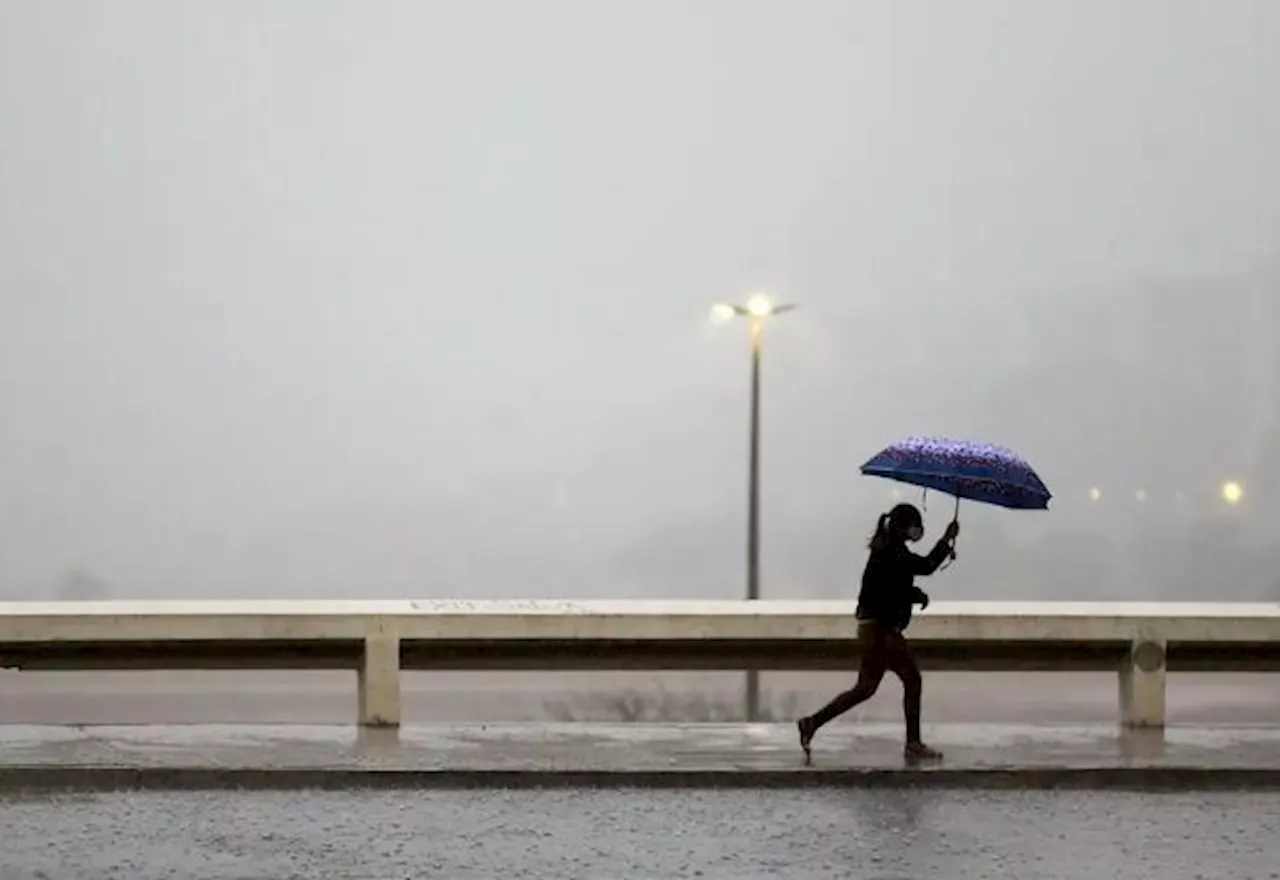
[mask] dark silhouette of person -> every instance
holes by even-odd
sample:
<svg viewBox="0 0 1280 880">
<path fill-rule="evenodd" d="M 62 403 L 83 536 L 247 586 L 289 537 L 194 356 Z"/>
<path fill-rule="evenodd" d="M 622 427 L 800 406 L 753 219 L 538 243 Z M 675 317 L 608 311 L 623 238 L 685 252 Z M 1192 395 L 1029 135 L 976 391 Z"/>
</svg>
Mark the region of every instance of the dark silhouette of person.
<svg viewBox="0 0 1280 880">
<path fill-rule="evenodd" d="M 932 575 L 953 553 L 953 544 L 960 531 L 958 522 L 951 522 L 940 540 L 925 557 L 912 553 L 907 544 L 917 542 L 925 535 L 920 511 L 911 504 L 900 504 L 881 516 L 871 540 L 856 611 L 861 656 L 858 680 L 853 688 L 838 695 L 819 711 L 797 721 L 800 743 L 809 764 L 812 738 L 823 725 L 870 698 L 876 692 L 887 670 L 897 674 L 903 685 L 906 728 L 905 758 L 913 760 L 942 758 L 942 754 L 923 743 L 920 729 L 922 677 L 903 633 L 911 620 L 913 604 L 927 607 L 930 597 L 914 584 L 914 577 Z"/>
</svg>

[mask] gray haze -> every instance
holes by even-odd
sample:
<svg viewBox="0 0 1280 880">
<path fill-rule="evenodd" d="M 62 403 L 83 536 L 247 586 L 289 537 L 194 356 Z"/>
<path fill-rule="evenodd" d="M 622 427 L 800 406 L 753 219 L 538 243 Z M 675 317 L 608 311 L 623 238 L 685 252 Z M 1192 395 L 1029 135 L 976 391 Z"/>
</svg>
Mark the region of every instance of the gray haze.
<svg viewBox="0 0 1280 880">
<path fill-rule="evenodd" d="M 873 516 L 891 502 L 891 484 L 855 476 L 861 461 L 900 435 L 944 432 L 1007 443 L 1030 458 L 1058 497 L 1047 515 L 968 508 L 959 564 L 930 587 L 936 596 L 1280 596 L 1280 380 L 1280 5 L 1271 0 L 949 0 L 262 2 L 0 0 L 0 597 L 39 597 L 94 580 L 116 596 L 738 596 L 743 586 L 747 392 L 746 327 L 708 322 L 710 304 L 762 290 L 804 306 L 769 326 L 765 362 L 765 594 L 777 596 L 850 596 Z M 1216 495 L 1226 478 L 1245 484 L 1245 503 L 1231 510 Z M 950 512 L 941 496 L 928 505 L 936 529 Z"/>
</svg>

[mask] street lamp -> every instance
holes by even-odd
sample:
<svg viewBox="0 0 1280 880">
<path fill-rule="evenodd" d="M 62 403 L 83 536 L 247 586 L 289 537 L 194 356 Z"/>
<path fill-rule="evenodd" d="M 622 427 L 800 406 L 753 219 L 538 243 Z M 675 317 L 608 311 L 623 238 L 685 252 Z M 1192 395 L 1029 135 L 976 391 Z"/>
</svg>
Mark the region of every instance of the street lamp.
<svg viewBox="0 0 1280 880">
<path fill-rule="evenodd" d="M 1229 505 L 1234 506 L 1238 505 L 1243 499 L 1244 495 L 1244 490 L 1240 483 L 1233 481 L 1227 481 L 1221 488 L 1221 496 Z"/>
<path fill-rule="evenodd" d="M 761 357 L 764 323 L 768 318 L 795 309 L 795 304 L 774 305 L 766 295 L 758 294 L 751 297 L 742 305 L 721 303 L 713 307 L 712 316 L 721 321 L 743 316 L 749 320 L 751 351 L 751 376 L 749 442 L 747 569 L 746 600 L 751 601 L 760 599 L 759 580 L 759 539 L 760 385 Z M 759 715 L 759 671 L 750 668 L 747 672 L 745 714 L 748 721 L 756 722 Z"/>
</svg>

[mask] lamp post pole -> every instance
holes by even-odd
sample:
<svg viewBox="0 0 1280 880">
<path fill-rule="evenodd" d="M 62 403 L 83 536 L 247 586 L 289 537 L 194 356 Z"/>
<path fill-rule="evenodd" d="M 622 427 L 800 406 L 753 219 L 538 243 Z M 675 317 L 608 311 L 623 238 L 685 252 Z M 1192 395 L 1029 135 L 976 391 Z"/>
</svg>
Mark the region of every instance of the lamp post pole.
<svg viewBox="0 0 1280 880">
<path fill-rule="evenodd" d="M 754 296 L 744 305 L 718 305 L 713 313 L 726 318 L 736 316 L 746 317 L 750 322 L 750 399 L 749 444 L 746 601 L 760 600 L 760 452 L 761 368 L 763 335 L 765 320 L 773 315 L 794 309 L 794 305 L 773 305 L 765 296 Z M 759 670 L 750 667 L 746 672 L 744 714 L 747 721 L 756 723 L 760 718 Z"/>
<path fill-rule="evenodd" d="M 759 581 L 760 548 L 759 543 L 760 510 L 759 485 L 760 455 L 760 384 L 763 320 L 752 315 L 750 328 L 751 350 L 751 372 L 749 450 L 747 562 L 747 577 L 746 600 L 755 601 L 760 598 Z M 759 670 L 750 667 L 746 673 L 746 688 L 744 714 L 749 722 L 759 721 Z"/>
</svg>

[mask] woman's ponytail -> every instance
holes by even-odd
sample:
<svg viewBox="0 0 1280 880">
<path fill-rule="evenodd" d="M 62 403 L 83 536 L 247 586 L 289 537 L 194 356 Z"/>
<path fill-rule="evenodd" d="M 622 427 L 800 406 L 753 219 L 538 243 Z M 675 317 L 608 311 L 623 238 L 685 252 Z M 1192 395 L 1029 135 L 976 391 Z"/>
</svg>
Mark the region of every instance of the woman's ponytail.
<svg viewBox="0 0 1280 880">
<path fill-rule="evenodd" d="M 888 528 L 890 516 L 888 513 L 882 513 L 878 519 L 876 528 L 874 533 L 868 541 L 868 547 L 873 550 L 883 549 L 888 543 L 890 538 Z"/>
</svg>

